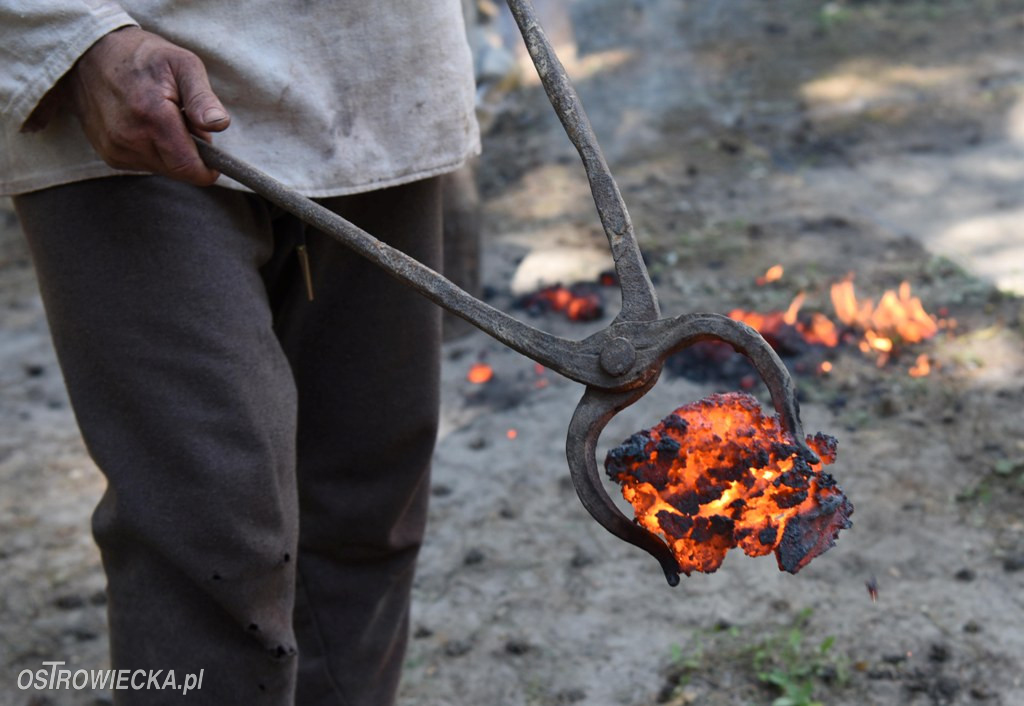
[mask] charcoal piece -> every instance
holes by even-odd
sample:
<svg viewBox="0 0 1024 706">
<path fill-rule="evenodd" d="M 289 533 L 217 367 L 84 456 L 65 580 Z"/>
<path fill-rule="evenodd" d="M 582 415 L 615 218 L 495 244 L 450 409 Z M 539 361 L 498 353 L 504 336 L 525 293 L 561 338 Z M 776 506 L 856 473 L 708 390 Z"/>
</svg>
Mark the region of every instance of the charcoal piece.
<svg viewBox="0 0 1024 706">
<path fill-rule="evenodd" d="M 750 465 L 745 462 L 742 458 L 739 462 L 708 469 L 707 474 L 714 479 L 723 482 L 729 483 L 743 480 L 749 473 Z"/>
<path fill-rule="evenodd" d="M 794 468 L 781 474 L 776 480 L 776 488 L 780 485 L 795 489 L 805 489 L 809 487 L 809 484 L 807 476 Z"/>
<path fill-rule="evenodd" d="M 730 537 L 733 533 L 735 523 L 733 519 L 724 515 L 714 515 L 709 518 L 710 524 L 710 528 L 712 535 Z"/>
<path fill-rule="evenodd" d="M 734 525 L 734 521 L 730 518 L 720 515 L 715 515 L 709 518 L 701 516 L 694 518 L 693 523 L 693 530 L 691 534 L 692 541 L 699 543 L 707 543 L 714 537 L 731 537 Z"/>
<path fill-rule="evenodd" d="M 840 530 L 847 529 L 853 525 L 849 518 L 853 511 L 853 506 L 845 496 L 837 492 L 820 498 L 817 506 L 800 515 L 791 518 L 786 526 L 782 539 L 775 551 L 780 570 L 795 574 L 814 558 L 833 546 Z"/>
<path fill-rule="evenodd" d="M 760 530 L 758 533 L 758 541 L 765 546 L 773 546 L 777 538 L 777 528 L 769 526 Z"/>
<path fill-rule="evenodd" d="M 796 456 L 799 457 L 801 449 L 797 445 L 780 442 L 773 442 L 770 446 L 770 451 L 773 456 L 780 459 L 788 458 L 792 456 Z"/>
<path fill-rule="evenodd" d="M 837 486 L 837 482 L 833 476 L 826 472 L 821 472 L 817 477 L 817 483 L 819 488 L 824 489 L 832 488 Z"/>
<path fill-rule="evenodd" d="M 701 474 L 696 481 L 696 491 L 700 503 L 703 504 L 719 499 L 724 491 L 725 487 L 713 483 L 711 478 Z"/>
<path fill-rule="evenodd" d="M 665 498 L 668 503 L 685 515 L 696 515 L 699 511 L 700 502 L 696 493 L 692 491 L 683 491 Z"/>
<path fill-rule="evenodd" d="M 822 459 L 826 463 L 834 463 L 837 454 L 838 440 L 832 436 L 818 431 L 813 437 L 807 436 L 807 443 Z"/>
<path fill-rule="evenodd" d="M 605 462 L 606 471 L 611 480 L 618 480 L 621 474 L 630 474 L 633 466 L 647 459 L 646 447 L 651 440 L 649 432 L 645 430 L 633 434 L 621 444 L 608 452 Z"/>
<path fill-rule="evenodd" d="M 808 491 L 804 490 L 790 492 L 784 492 L 776 493 L 773 498 L 779 508 L 785 509 L 798 506 L 806 500 L 808 496 Z"/>
<path fill-rule="evenodd" d="M 706 543 L 711 539 L 712 535 L 708 518 L 700 516 L 693 519 L 693 529 L 691 535 L 693 541 L 700 544 Z"/>
<path fill-rule="evenodd" d="M 668 471 L 671 464 L 667 464 L 655 463 L 657 464 L 644 463 L 634 469 L 632 474 L 640 483 L 649 483 L 659 490 L 664 489 L 668 482 Z"/>
<path fill-rule="evenodd" d="M 769 453 L 766 449 L 758 447 L 758 448 L 748 450 L 742 461 L 748 468 L 762 468 L 767 466 L 771 463 L 771 458 Z"/>
<path fill-rule="evenodd" d="M 678 456 L 681 446 L 679 442 L 669 436 L 664 436 L 655 444 L 655 449 L 658 453 L 658 459 L 660 462 L 663 458 L 666 460 L 674 459 Z"/>
<path fill-rule="evenodd" d="M 676 413 L 672 413 L 663 419 L 662 423 L 665 429 L 675 431 L 681 434 L 685 434 L 689 426 L 688 422 Z"/>
<path fill-rule="evenodd" d="M 681 538 L 686 536 L 694 526 L 694 520 L 690 516 L 678 515 L 662 510 L 657 515 L 658 522 L 663 531 L 672 538 Z"/>
</svg>

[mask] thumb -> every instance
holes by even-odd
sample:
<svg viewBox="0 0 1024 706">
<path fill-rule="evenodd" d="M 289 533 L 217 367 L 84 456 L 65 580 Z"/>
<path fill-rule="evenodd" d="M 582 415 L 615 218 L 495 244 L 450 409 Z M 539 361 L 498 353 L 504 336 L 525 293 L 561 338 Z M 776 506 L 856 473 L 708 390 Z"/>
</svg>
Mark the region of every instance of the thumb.
<svg viewBox="0 0 1024 706">
<path fill-rule="evenodd" d="M 191 55 L 174 66 L 174 72 L 182 108 L 191 126 L 204 131 L 217 132 L 222 131 L 230 125 L 230 116 L 212 90 L 205 68 L 197 57 Z"/>
</svg>

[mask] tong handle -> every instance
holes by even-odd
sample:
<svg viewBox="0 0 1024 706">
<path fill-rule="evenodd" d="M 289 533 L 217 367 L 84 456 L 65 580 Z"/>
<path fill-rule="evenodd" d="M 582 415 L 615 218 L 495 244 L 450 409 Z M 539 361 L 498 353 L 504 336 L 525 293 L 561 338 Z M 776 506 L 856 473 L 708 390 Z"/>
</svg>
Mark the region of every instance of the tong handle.
<svg viewBox="0 0 1024 706">
<path fill-rule="evenodd" d="M 293 190 L 246 162 L 193 135 L 199 153 L 205 164 L 238 182 L 381 267 L 389 274 L 443 308 L 462 318 L 510 348 L 572 380 L 601 388 L 618 388 L 635 386 L 643 371 L 624 376 L 610 375 L 601 365 L 601 352 L 611 333 L 605 331 L 580 342 L 558 337 L 529 325 L 476 298 L 437 272 L 397 249 L 390 246 L 319 204 Z"/>
<path fill-rule="evenodd" d="M 655 292 L 637 243 L 632 223 L 619 189 L 610 171 L 579 97 L 538 20 L 531 0 L 508 0 L 508 4 L 522 35 L 548 97 L 569 138 L 581 157 L 599 216 L 610 246 L 622 294 L 622 309 L 615 321 L 652 321 L 659 318 L 660 312 Z"/>
</svg>

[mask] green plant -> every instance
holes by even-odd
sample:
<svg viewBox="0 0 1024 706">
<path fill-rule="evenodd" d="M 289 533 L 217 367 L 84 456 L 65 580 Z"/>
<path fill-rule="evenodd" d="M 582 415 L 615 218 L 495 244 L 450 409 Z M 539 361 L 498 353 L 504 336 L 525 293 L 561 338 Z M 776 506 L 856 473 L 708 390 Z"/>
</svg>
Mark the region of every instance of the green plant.
<svg viewBox="0 0 1024 706">
<path fill-rule="evenodd" d="M 772 702 L 772 706 L 822 706 L 822 702 L 813 699 L 815 687 L 819 680 L 827 678 L 845 681 L 844 667 L 831 653 L 835 640 L 834 636 L 826 637 L 818 646 L 810 647 L 806 645 L 804 632 L 813 611 L 809 608 L 798 614 L 793 627 L 767 639 L 756 648 L 753 655 L 753 663 L 758 680 L 776 688 L 782 693 Z"/>
</svg>

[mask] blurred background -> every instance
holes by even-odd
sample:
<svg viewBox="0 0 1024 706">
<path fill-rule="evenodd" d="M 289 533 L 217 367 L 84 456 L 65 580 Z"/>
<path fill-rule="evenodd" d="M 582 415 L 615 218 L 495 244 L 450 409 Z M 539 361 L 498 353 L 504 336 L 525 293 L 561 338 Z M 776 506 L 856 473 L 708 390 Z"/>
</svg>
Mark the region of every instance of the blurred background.
<svg viewBox="0 0 1024 706">
<path fill-rule="evenodd" d="M 603 532 L 576 500 L 564 460 L 564 432 L 582 389 L 457 322 L 449 321 L 444 366 L 443 423 L 435 467 L 431 519 L 418 577 L 402 704 L 1024 704 L 1024 57 L 1024 2 L 1013 0 L 546 0 L 537 4 L 542 21 L 576 85 L 629 208 L 666 317 L 699 310 L 730 314 L 758 326 L 786 359 L 800 389 L 805 429 L 839 438 L 839 460 L 830 468 L 857 510 L 834 548 L 795 576 L 779 573 L 773 559 L 730 555 L 717 573 L 695 574 L 670 590 L 654 560 Z M 106 704 L 110 696 L 83 692 L 28 696 L 14 687 L 17 672 L 56 655 L 79 667 L 105 666 L 103 578 L 87 524 L 103 482 L 81 446 L 53 356 L 30 263 L 8 203 L 0 205 L 0 565 L 0 704 Z M 465 1 L 468 29 L 476 58 L 484 152 L 477 162 L 449 178 L 446 230 L 447 273 L 468 289 L 544 330 L 577 339 L 608 324 L 618 308 L 617 289 L 601 275 L 612 265 L 580 164 L 541 88 L 506 8 L 500 3 Z M 730 352 L 704 348 L 672 360 L 652 394 L 611 421 L 598 454 L 685 404 L 714 392 L 742 389 L 765 399 L 764 388 Z"/>
</svg>

